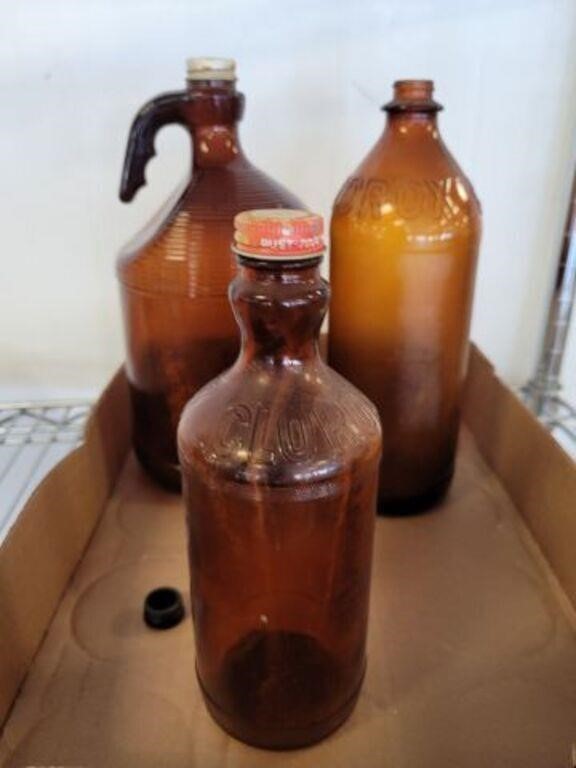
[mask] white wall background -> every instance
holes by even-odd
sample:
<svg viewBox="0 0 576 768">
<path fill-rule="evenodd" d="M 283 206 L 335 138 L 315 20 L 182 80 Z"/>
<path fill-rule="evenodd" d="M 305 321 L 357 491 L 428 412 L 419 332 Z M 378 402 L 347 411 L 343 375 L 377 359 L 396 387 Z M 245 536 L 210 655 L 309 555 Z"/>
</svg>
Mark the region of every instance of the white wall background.
<svg viewBox="0 0 576 768">
<path fill-rule="evenodd" d="M 566 209 L 575 154 L 576 122 L 576 1 L 567 0 L 293 0 L 289 4 L 262 0 L 6 0 L 0 3 L 0 157 L 0 260 L 2 295 L 0 305 L 0 382 L 15 386 L 100 387 L 122 357 L 122 338 L 113 265 L 117 250 L 149 217 L 184 174 L 189 162 L 188 142 L 181 128 L 165 129 L 157 140 L 158 156 L 148 168 L 149 184 L 129 207 L 118 202 L 117 191 L 129 123 L 142 103 L 160 92 L 183 87 L 185 57 L 192 55 L 232 56 L 238 59 L 240 88 L 247 94 L 247 110 L 242 132 L 244 147 L 254 162 L 290 187 L 313 208 L 327 215 L 337 190 L 376 139 L 384 122 L 378 107 L 389 98 L 391 81 L 403 77 L 435 78 L 438 98 L 446 107 L 440 122 L 446 141 L 475 185 L 484 208 L 484 231 L 472 334 L 511 382 L 520 383 L 530 374 L 535 360 Z M 576 387 L 576 342 L 573 338 L 565 372 L 566 385 Z"/>
</svg>

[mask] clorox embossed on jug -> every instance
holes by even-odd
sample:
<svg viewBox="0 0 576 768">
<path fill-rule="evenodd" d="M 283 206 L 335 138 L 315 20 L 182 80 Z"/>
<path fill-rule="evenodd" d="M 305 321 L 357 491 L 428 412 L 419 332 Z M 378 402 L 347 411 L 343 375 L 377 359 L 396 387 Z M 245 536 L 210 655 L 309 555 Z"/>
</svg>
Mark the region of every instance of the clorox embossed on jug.
<svg viewBox="0 0 576 768">
<path fill-rule="evenodd" d="M 234 366 L 200 391 L 185 408 L 179 429 L 179 447 L 188 517 L 192 608 L 195 629 L 198 677 L 210 712 L 226 730 L 248 743 L 271 748 L 292 748 L 315 742 L 337 727 L 353 709 L 364 674 L 367 615 L 381 430 L 376 410 L 369 400 L 323 362 L 318 353 L 318 336 L 330 292 L 318 269 L 323 253 L 322 218 L 302 211 L 252 211 L 237 216 L 235 242 L 240 271 L 231 286 L 230 296 L 242 333 L 242 351 Z"/>
<path fill-rule="evenodd" d="M 453 473 L 459 418 L 460 394 L 466 367 L 469 325 L 480 230 L 480 208 L 471 185 L 441 140 L 436 119 L 441 106 L 432 99 L 432 81 L 413 80 L 396 82 L 393 101 L 385 106 L 389 118 L 386 130 L 357 171 L 348 179 L 335 202 L 331 227 L 331 301 L 329 347 L 329 363 L 363 391 L 379 408 L 384 438 L 379 488 L 379 510 L 383 513 L 400 514 L 423 510 L 440 498 L 447 489 Z"/>
</svg>

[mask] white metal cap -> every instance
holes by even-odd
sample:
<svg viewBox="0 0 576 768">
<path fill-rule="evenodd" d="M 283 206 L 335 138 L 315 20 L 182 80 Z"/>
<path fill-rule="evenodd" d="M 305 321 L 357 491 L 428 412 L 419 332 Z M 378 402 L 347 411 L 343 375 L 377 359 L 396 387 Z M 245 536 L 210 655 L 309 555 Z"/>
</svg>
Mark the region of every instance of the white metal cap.
<svg viewBox="0 0 576 768">
<path fill-rule="evenodd" d="M 187 80 L 225 80 L 232 81 L 236 79 L 236 62 L 232 59 L 224 58 L 203 57 L 191 58 L 187 60 Z"/>
</svg>

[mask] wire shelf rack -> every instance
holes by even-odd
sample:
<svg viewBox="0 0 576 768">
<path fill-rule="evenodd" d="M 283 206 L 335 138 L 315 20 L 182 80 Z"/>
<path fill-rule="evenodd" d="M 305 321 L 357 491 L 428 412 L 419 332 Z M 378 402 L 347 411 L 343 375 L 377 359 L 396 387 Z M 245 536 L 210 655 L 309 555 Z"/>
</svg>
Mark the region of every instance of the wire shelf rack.
<svg viewBox="0 0 576 768">
<path fill-rule="evenodd" d="M 519 390 L 519 394 L 525 403 L 538 419 L 552 434 L 555 438 L 572 457 L 576 459 L 576 408 L 559 394 L 559 386 L 552 389 L 546 386 L 541 386 L 536 379 L 531 381 Z"/>
<path fill-rule="evenodd" d="M 82 443 L 85 424 L 93 403 L 85 399 L 70 400 L 56 400 L 9 402 L 0 403 L 0 542 L 4 539 L 16 517 L 27 499 L 44 476 L 72 450 Z"/>
<path fill-rule="evenodd" d="M 93 404 L 91 400 L 85 399 L 57 400 L 8 402 L 0 402 L 0 543 L 2 542 L 26 501 L 43 477 L 71 451 L 82 443 L 85 425 Z M 539 418 L 569 454 L 576 458 L 576 409 L 560 397 L 549 395 L 539 402 Z M 521 394 L 532 408 L 534 394 L 529 387 L 524 387 Z"/>
<path fill-rule="evenodd" d="M 576 458 L 576 409 L 565 400 L 558 396 L 550 396 L 546 401 L 543 409 L 539 416 L 543 424 L 551 431 L 553 435 L 573 458 Z"/>
<path fill-rule="evenodd" d="M 548 402 L 545 410 L 541 417 L 546 426 L 554 432 L 562 433 L 568 438 L 572 440 L 576 447 L 576 409 L 563 399 L 558 397 L 552 397 Z"/>
</svg>

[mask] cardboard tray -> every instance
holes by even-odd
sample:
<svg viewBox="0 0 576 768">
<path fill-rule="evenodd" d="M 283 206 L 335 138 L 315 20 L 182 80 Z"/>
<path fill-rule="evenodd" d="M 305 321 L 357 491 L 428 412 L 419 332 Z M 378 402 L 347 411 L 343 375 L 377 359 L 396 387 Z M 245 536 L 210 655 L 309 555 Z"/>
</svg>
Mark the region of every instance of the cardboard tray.
<svg viewBox="0 0 576 768">
<path fill-rule="evenodd" d="M 126 381 L 120 372 L 102 396 L 88 424 L 85 444 L 61 463 L 38 488 L 0 550 L 0 721 L 5 722 L 0 747 L 0 764 L 12 768 L 30 766 L 254 768 L 276 766 L 348 768 L 560 768 L 570 765 L 571 746 L 576 740 L 576 468 L 570 459 L 495 375 L 489 363 L 473 349 L 466 391 L 463 429 L 455 481 L 446 502 L 432 514 L 408 519 L 381 519 L 377 521 L 367 676 L 356 711 L 343 727 L 319 745 L 295 752 L 273 753 L 250 748 L 225 735 L 206 714 L 195 679 L 193 641 L 190 620 L 163 634 L 145 628 L 140 616 L 146 591 L 166 582 L 187 592 L 184 515 L 180 498 L 157 489 L 143 475 L 129 451 L 129 423 Z"/>
</svg>

